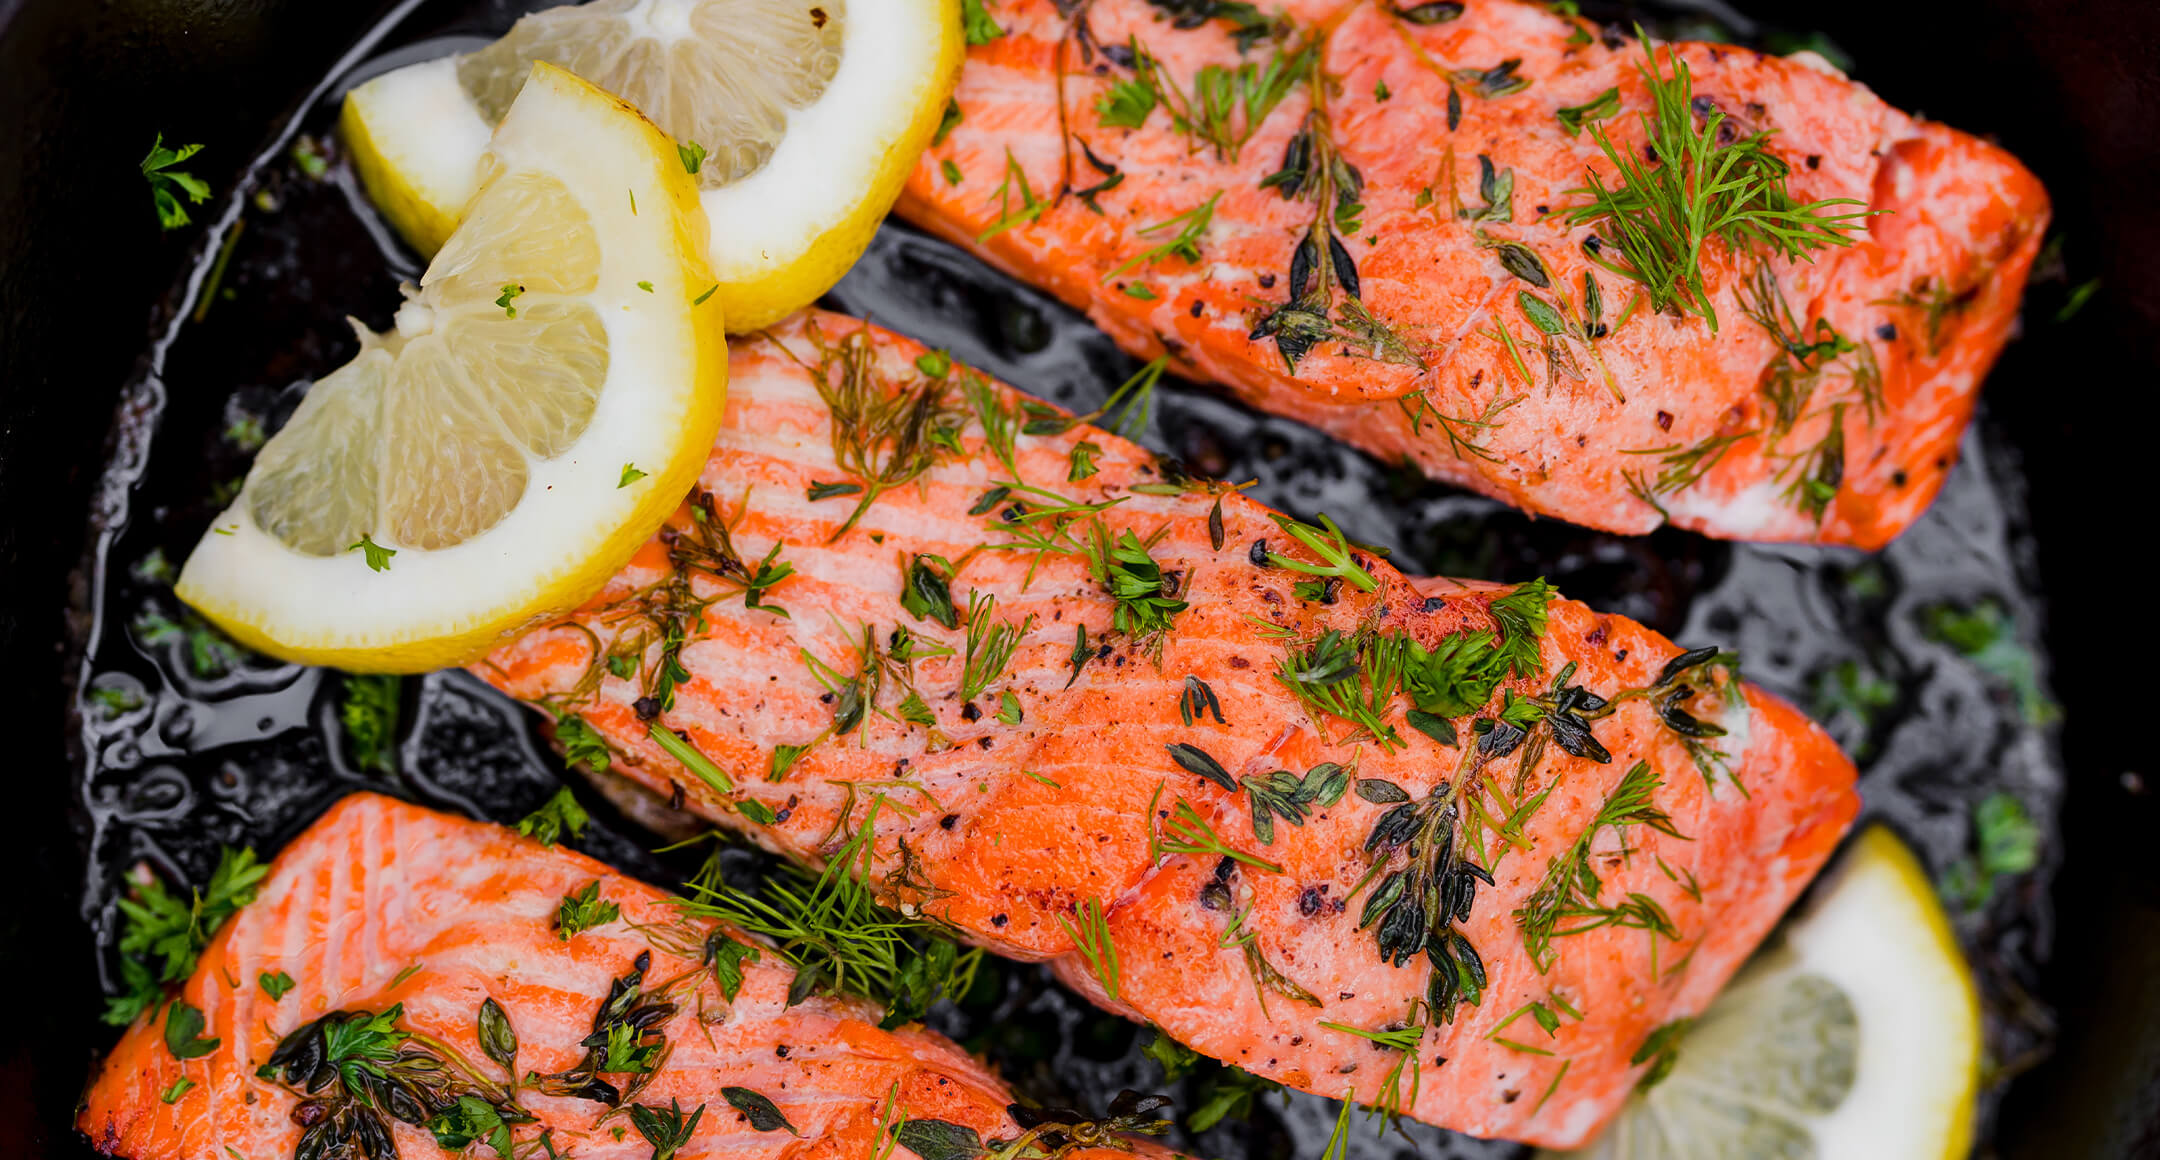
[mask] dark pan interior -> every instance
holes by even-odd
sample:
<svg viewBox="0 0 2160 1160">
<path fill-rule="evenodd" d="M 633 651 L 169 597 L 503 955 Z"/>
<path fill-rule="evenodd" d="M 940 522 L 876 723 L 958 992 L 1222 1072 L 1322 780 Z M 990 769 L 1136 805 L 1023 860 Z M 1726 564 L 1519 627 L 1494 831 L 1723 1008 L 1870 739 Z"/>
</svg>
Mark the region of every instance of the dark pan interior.
<svg viewBox="0 0 2160 1160">
<path fill-rule="evenodd" d="M 1926 521 L 1877 560 L 1837 551 L 1735 548 L 1672 531 L 1633 541 L 1538 522 L 1399 473 L 1193 388 L 1171 392 L 1149 442 L 1210 473 L 1261 480 L 1256 496 L 1303 514 L 1325 509 L 1420 569 L 1518 580 L 1545 573 L 1570 593 L 1694 643 L 1739 645 L 1752 676 L 1806 706 L 1819 705 L 1822 676 L 1850 660 L 1897 690 L 1870 726 L 1848 711 L 1828 722 L 1862 757 L 1869 808 L 1915 841 L 1938 871 L 1965 851 L 1972 803 L 1998 787 L 2018 793 L 2052 829 L 2042 870 L 1959 921 L 1989 997 L 1991 1048 L 2007 1079 L 1986 1148 L 2008 1156 L 2160 1156 L 2160 932 L 2145 701 L 2125 659 L 2144 634 L 2119 591 L 2147 531 L 2141 474 L 2160 354 L 2160 231 L 2150 207 L 2160 168 L 2160 11 L 2138 0 L 2062 8 L 2028 0 L 1947 6 L 1750 3 L 1757 27 L 1713 4 L 1661 5 L 1638 14 L 1659 22 L 1717 21 L 1734 34 L 1825 31 L 1890 102 L 1999 138 L 2039 172 L 2055 196 L 2067 276 L 2038 284 L 1950 488 Z M 245 458 L 219 438 L 238 407 L 277 422 L 308 380 L 349 354 L 342 313 L 380 325 L 411 260 L 384 243 L 346 184 L 309 181 L 271 139 L 289 120 L 319 136 L 327 115 L 305 99 L 384 12 L 301 2 L 0 3 L 0 273 L 0 651 L 16 678 L 17 832 L 0 863 L 21 890 L 0 931 L 0 977 L 18 978 L 18 1008 L 0 1023 L 0 1134 L 23 1132 L 22 1156 L 86 1155 L 67 1124 L 84 1075 L 111 1035 L 96 1022 L 115 876 L 139 858 L 199 878 L 221 840 L 273 849 L 340 792 L 372 781 L 346 764 L 333 720 L 338 678 L 245 658 L 203 666 L 178 646 L 145 644 L 131 624 L 147 608 L 177 614 L 166 592 L 132 568 L 154 547 L 178 561 L 204 524 L 213 487 L 245 469 Z M 917 234 L 891 227 L 831 299 L 1069 405 L 1094 399 L 1130 365 L 1077 317 Z M 407 681 L 401 793 L 509 821 L 550 790 L 560 766 L 534 742 L 524 717 L 460 678 Z M 1029 1095 L 1090 1101 L 1156 1080 L 1126 1025 L 1082 1009 L 1031 971 L 1012 969 L 941 1025 L 992 1055 Z M 2062 707 L 2061 725 L 1925 634 L 1928 609 L 1998 602 L 2039 652 L 2037 695 Z M 134 165 L 154 131 L 211 144 L 195 168 L 220 191 L 191 228 L 160 236 Z M 1256 1157 L 1316 1153 L 1326 1106 L 1305 1097 L 1228 1124 L 1199 1142 L 1209 1154 Z M 425 3 L 358 59 L 435 34 L 499 31 L 523 5 Z M 216 264 L 218 213 L 258 147 L 267 158 L 243 193 L 245 226 L 202 321 L 176 321 L 190 281 Z M 1419 1130 L 1407 1139 L 1361 1137 L 1354 1155 L 1507 1156 L 1512 1150 Z M 635 827 L 608 817 L 587 848 L 636 874 L 667 876 Z M 147 708 L 112 718 L 77 710 L 81 681 L 143 693 Z M 2069 323 L 2051 321 L 2070 284 L 2098 275 L 2105 289 Z M 995 1034 L 1016 1026 L 1055 1027 L 1055 1035 Z"/>
</svg>

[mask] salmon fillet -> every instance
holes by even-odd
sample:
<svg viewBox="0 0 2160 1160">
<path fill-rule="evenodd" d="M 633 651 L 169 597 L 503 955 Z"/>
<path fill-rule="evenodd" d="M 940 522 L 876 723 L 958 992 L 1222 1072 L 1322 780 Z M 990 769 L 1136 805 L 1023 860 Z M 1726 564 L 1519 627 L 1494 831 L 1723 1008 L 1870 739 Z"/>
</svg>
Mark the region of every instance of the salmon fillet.
<svg viewBox="0 0 2160 1160">
<path fill-rule="evenodd" d="M 1615 224 L 1574 215 L 1591 183 L 1628 184 L 1594 138 L 1605 131 L 1619 155 L 1655 167 L 1641 116 L 1653 107 L 1641 43 L 1517 0 L 1427 4 L 1293 0 L 1267 25 L 1247 6 L 1132 0 L 1008 0 L 993 7 L 1004 33 L 971 48 L 947 131 L 916 167 L 899 206 L 903 216 L 1072 304 L 1140 358 L 1168 352 L 1178 372 L 1222 384 L 1258 409 L 1294 417 L 1383 458 L 1539 513 L 1614 532 L 1643 533 L 1666 521 L 1724 538 L 1882 546 L 1922 513 L 1945 480 L 1984 375 L 2007 339 L 2050 212 L 2044 189 L 2012 156 L 1982 140 L 1901 113 L 1819 62 L 1693 42 L 1660 49 L 1656 71 L 1669 84 L 1682 62 L 1692 74 L 1693 120 L 1724 145 L 1762 131 L 1797 203 L 1851 199 L 1822 213 L 1869 211 L 1849 240 L 1791 258 L 1710 239 L 1702 255 L 1703 292 L 1717 319 L 1649 308 L 1640 282 L 1622 275 Z"/>
<path fill-rule="evenodd" d="M 543 707 L 619 773 L 777 851 L 815 865 L 873 816 L 873 890 L 997 953 L 1044 962 L 1106 1009 L 1149 1022 L 1198 1051 L 1309 1092 L 1353 1099 L 1461 1131 L 1566 1146 L 1582 1142 L 1613 1112 L 1639 1073 L 1629 1057 L 1654 1029 L 1701 1010 L 1828 856 L 1855 812 L 1854 769 L 1819 728 L 1737 677 L 1714 649 L 1684 653 L 1653 632 L 1544 590 L 1403 576 L 1369 551 L 1278 516 L 1226 486 L 1184 479 L 1136 445 L 1049 409 L 909 341 L 837 315 L 809 314 L 734 347 L 724 426 L 689 507 L 583 610 L 500 650 L 474 670 L 509 694 Z"/>
<path fill-rule="evenodd" d="M 603 1002 L 624 994 L 637 1024 L 660 1032 L 668 1049 L 647 1083 L 624 1102 L 703 1112 L 677 1157 L 867 1158 L 886 1124 L 933 1121 L 1008 1140 L 1019 1136 L 1006 1087 L 955 1044 L 916 1025 L 883 1032 L 870 1005 L 822 996 L 787 1006 L 792 971 L 771 954 L 743 964 L 739 991 L 729 1000 L 698 954 L 710 927 L 680 917 L 670 896 L 567 850 L 372 794 L 343 799 L 276 858 L 258 896 L 213 939 L 177 999 L 204 1018 L 198 1037 L 218 1043 L 195 1058 L 176 1059 L 156 1010 L 132 1025 L 104 1062 L 88 1093 L 77 1124 L 100 1152 L 118 1157 L 283 1160 L 302 1148 L 303 1126 L 340 1114 L 337 1081 L 305 1106 L 288 1083 L 278 1046 L 332 1013 L 399 1013 L 389 1025 L 415 1036 L 396 1050 L 434 1060 L 454 1093 L 481 1090 L 462 1069 L 498 1090 L 507 1073 L 482 1045 L 480 1007 L 491 999 L 508 1018 L 517 1071 L 550 1074 L 579 1067 Z M 529 1081 L 514 1096 L 534 1122 L 512 1129 L 519 1154 L 648 1160 L 656 1150 L 626 1116 L 593 1099 L 555 1094 Z M 563 897 L 594 884 L 620 916 L 564 939 L 552 925 Z M 446 1154 L 429 1130 L 391 1118 L 391 1148 L 405 1159 Z M 790 1128 L 751 1119 L 761 1098 Z M 282 974 L 292 981 L 277 999 L 257 980 Z M 1171 1155 L 1148 1141 L 1129 1141 L 1143 1158 Z M 1097 1159 L 1131 1152 L 1087 1147 L 1072 1154 Z M 652 1020 L 635 1015 L 665 1001 L 675 1006 Z M 256 1069 L 278 1062 L 279 1079 L 262 1078 Z M 469 1154 L 495 1155 L 484 1141 Z"/>
</svg>

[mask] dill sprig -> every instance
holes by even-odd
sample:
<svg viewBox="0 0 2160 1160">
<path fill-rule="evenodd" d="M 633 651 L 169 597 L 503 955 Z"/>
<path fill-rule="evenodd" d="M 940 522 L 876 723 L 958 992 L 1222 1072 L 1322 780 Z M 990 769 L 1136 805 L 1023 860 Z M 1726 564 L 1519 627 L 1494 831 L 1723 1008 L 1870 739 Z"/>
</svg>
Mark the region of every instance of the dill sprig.
<svg viewBox="0 0 2160 1160">
<path fill-rule="evenodd" d="M 1266 118 L 1319 60 L 1319 41 L 1311 37 L 1293 46 L 1279 45 L 1262 64 L 1247 60 L 1231 68 L 1213 64 L 1201 66 L 1188 90 L 1135 38 L 1128 43 L 1136 86 L 1113 94 L 1114 123 L 1138 126 L 1158 102 L 1170 116 L 1175 127 L 1196 148 L 1212 148 L 1218 161 L 1233 162 Z M 1143 88 L 1154 103 L 1139 94 Z"/>
<path fill-rule="evenodd" d="M 1588 185 L 1568 192 L 1590 199 L 1563 212 L 1570 226 L 1596 222 L 1618 254 L 1592 249 L 1591 261 L 1644 285 L 1653 308 L 1701 315 L 1715 333 L 1719 320 L 1704 280 L 1701 255 L 1710 238 L 1719 238 L 1734 251 L 1796 260 L 1826 246 L 1851 244 L 1850 234 L 1868 214 L 1863 203 L 1845 198 L 1798 204 L 1787 187 L 1788 164 L 1769 150 L 1767 130 L 1721 141 L 1727 115 L 1713 104 L 1699 122 L 1689 66 L 1669 45 L 1664 51 L 1673 71 L 1666 76 L 1646 39 L 1640 72 L 1652 96 L 1652 111 L 1638 115 L 1647 139 L 1646 150 L 1618 148 L 1599 122 L 1585 126 L 1615 170 L 1618 184 L 1610 186 L 1593 169 Z"/>
<path fill-rule="evenodd" d="M 1224 191 L 1218 189 L 1204 201 L 1183 212 L 1163 221 L 1141 227 L 1135 232 L 1144 237 L 1149 237 L 1176 226 L 1178 232 L 1167 241 L 1153 245 L 1103 275 L 1100 281 L 1107 282 L 1131 270 L 1174 256 L 1182 259 L 1189 265 L 1198 263 L 1201 258 L 1199 242 L 1211 224 L 1215 209 Z"/>
<path fill-rule="evenodd" d="M 1050 206 L 1051 202 L 1037 196 L 1030 185 L 1025 170 L 1007 147 L 1004 179 L 992 195 L 999 210 L 999 217 L 976 237 L 979 245 L 1008 230 L 1036 221 Z M 1018 198 L 1018 206 L 1013 205 L 1015 194 Z"/>
<path fill-rule="evenodd" d="M 1107 997 L 1113 1002 L 1118 1001 L 1121 969 L 1117 952 L 1100 899 L 1091 896 L 1075 907 L 1073 918 L 1070 922 L 1062 915 L 1056 916 L 1060 926 L 1072 940 L 1094 976 L 1102 986 Z"/>
<path fill-rule="evenodd" d="M 1603 883 L 1592 866 L 1591 847 L 1597 835 L 1606 829 L 1640 824 L 1675 838 L 1687 840 L 1666 812 L 1651 800 L 1663 781 L 1645 761 L 1633 765 L 1608 795 L 1591 822 L 1562 856 L 1551 860 L 1539 885 L 1514 914 L 1527 953 L 1539 971 L 1549 970 L 1555 959 L 1552 940 L 1610 926 L 1636 927 L 1651 932 L 1653 950 L 1657 936 L 1676 939 L 1679 933 L 1658 902 L 1638 892 L 1609 907 L 1598 902 Z"/>
<path fill-rule="evenodd" d="M 770 941 L 777 953 L 799 971 L 790 995 L 794 1000 L 818 990 L 856 995 L 883 1005 L 887 1013 L 879 1026 L 889 1029 L 919 1018 L 939 996 L 961 996 L 971 987 L 983 953 L 978 948 L 961 949 L 934 924 L 905 916 L 879 903 L 867 882 L 872 871 L 876 816 L 884 799 L 874 796 L 862 822 L 816 876 L 794 865 L 767 877 L 757 895 L 730 887 L 722 876 L 717 850 L 687 887 L 687 898 L 677 904 L 683 915 L 716 921 Z"/>
<path fill-rule="evenodd" d="M 1271 873 L 1283 873 L 1280 866 L 1230 846 L 1197 811 L 1189 802 L 1181 797 L 1174 808 L 1172 816 L 1164 822 L 1153 843 L 1153 858 L 1165 854 L 1179 854 L 1225 858 Z M 1158 786 L 1157 799 L 1162 790 Z M 1151 804 L 1150 815 L 1155 814 Z"/>
<path fill-rule="evenodd" d="M 812 370 L 812 381 L 831 414 L 831 442 L 836 465 L 863 483 L 857 506 L 828 541 L 835 541 L 846 534 L 884 491 L 910 483 L 933 465 L 940 453 L 958 453 L 958 434 L 968 414 L 949 403 L 947 375 L 927 375 L 899 390 L 891 390 L 875 372 L 875 355 L 866 329 L 859 329 L 829 346 L 820 341 L 821 359 Z"/>
<path fill-rule="evenodd" d="M 996 596 L 973 589 L 968 599 L 963 676 L 960 693 L 962 701 L 972 701 L 1004 673 L 1019 639 L 1032 627 L 1036 618 L 1031 613 L 1018 625 L 1009 620 L 1000 621 L 995 618 Z"/>
<path fill-rule="evenodd" d="M 1421 1069 L 1417 1056 L 1427 1028 L 1420 1022 L 1397 1028 L 1370 1030 L 1328 1021 L 1320 1021 L 1319 1026 L 1366 1040 L 1382 1048 L 1400 1053 L 1395 1063 L 1383 1078 L 1379 1095 L 1370 1106 L 1373 1113 L 1397 1116 L 1415 1105 L 1421 1085 Z M 1406 1071 L 1409 1082 L 1406 1102 L 1403 1086 Z"/>
</svg>

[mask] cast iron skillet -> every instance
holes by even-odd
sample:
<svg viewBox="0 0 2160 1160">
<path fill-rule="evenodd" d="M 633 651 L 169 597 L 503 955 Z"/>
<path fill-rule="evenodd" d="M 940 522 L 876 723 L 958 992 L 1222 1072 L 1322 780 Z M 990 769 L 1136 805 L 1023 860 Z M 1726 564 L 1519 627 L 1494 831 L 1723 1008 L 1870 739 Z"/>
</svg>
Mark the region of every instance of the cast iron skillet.
<svg viewBox="0 0 2160 1160">
<path fill-rule="evenodd" d="M 2153 805 L 2143 789 L 2152 701 L 2126 659 L 2145 642 L 2141 606 L 2123 598 L 2122 569 L 2148 540 L 2145 489 L 2131 482 L 2148 451 L 2154 371 L 2160 368 L 2160 233 L 2151 204 L 2160 173 L 2160 12 L 2140 0 L 2093 3 L 2074 15 L 2038 0 L 1991 0 L 1963 7 L 1757 2 L 1748 12 L 1796 28 L 1825 30 L 1865 65 L 1860 75 L 1894 104 L 2000 137 L 2048 182 L 2075 277 L 2100 273 L 2107 287 L 2073 326 L 2049 327 L 2037 305 L 1986 394 L 1988 476 L 2008 509 L 2019 507 L 2020 463 L 2031 534 L 2016 529 L 2004 567 L 2022 592 L 2036 581 L 2046 600 L 2051 679 L 2068 718 L 2060 739 L 2070 778 L 2059 838 L 2051 844 L 2053 907 L 2035 898 L 2016 936 L 2055 950 L 2036 982 L 2061 1020 L 2054 1055 L 2011 1083 L 1988 1148 L 2007 1156 L 2160 1156 L 2160 877 L 2152 873 Z M 16 979 L 0 1009 L 0 1132 L 11 1156 L 85 1155 L 68 1122 L 89 1062 L 111 1037 L 97 1025 L 97 948 L 78 914 L 89 822 L 71 775 L 85 755 L 67 750 L 83 621 L 108 595 L 81 570 L 85 511 L 116 509 L 123 496 L 96 493 L 121 385 L 157 368 L 131 364 L 174 303 L 158 299 L 193 260 L 201 229 L 158 235 L 135 166 L 153 128 L 218 144 L 194 169 L 227 190 L 242 160 L 381 13 L 371 4 L 142 0 L 122 5 L 0 0 L 0 466 L 0 652 L 10 673 L 17 826 L 0 865 L 13 898 L 0 907 L 0 978 Z M 969 275 L 940 272 L 942 256 L 899 234 L 880 243 L 877 268 L 841 288 L 840 306 L 890 308 L 893 276 L 965 296 Z M 1720 567 L 1720 548 L 1672 533 L 1619 549 L 1610 568 Z M 1576 547 L 1564 528 L 1548 525 L 1516 535 L 1539 568 Z M 1198 432 L 1254 422 L 1204 398 L 1183 407 Z M 162 504 L 156 494 L 135 497 L 134 520 L 156 526 Z M 1009 325 L 985 341 L 1026 350 Z M 1429 564 L 1451 549 L 1418 544 Z M 193 525 L 169 537 L 183 550 Z"/>
</svg>

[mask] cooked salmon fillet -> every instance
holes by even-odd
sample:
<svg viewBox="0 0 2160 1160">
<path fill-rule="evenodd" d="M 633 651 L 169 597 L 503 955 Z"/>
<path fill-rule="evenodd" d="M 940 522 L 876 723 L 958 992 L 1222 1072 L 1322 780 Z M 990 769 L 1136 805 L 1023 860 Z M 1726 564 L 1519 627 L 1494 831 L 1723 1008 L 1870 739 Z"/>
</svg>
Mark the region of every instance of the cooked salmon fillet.
<svg viewBox="0 0 2160 1160">
<path fill-rule="evenodd" d="M 1783 703 L 1739 681 L 1716 650 L 1681 651 L 1644 627 L 1527 586 L 1412 579 L 1322 528 L 1289 523 L 1226 486 L 1184 479 L 1130 442 L 1057 413 L 909 341 L 835 314 L 810 314 L 734 347 L 726 420 L 691 505 L 582 611 L 500 650 L 475 670 L 508 693 L 547 709 L 583 754 L 714 822 L 813 865 L 858 830 L 876 798 L 873 889 L 998 954 L 1045 961 L 1092 998 L 1209 1055 L 1295 1087 L 1386 1107 L 1447 1128 L 1563 1146 L 1583 1142 L 1618 1106 L 1639 1072 L 1629 1058 L 1655 1028 L 1701 1010 L 1827 857 L 1855 812 L 1854 770 L 1825 734 Z"/>
<path fill-rule="evenodd" d="M 947 131 L 917 166 L 900 204 L 901 214 L 1072 304 L 1141 358 L 1168 352 L 1178 372 L 1222 384 L 1256 407 L 1310 423 L 1376 455 L 1539 513 L 1614 532 L 1645 532 L 1666 521 L 1724 538 L 1882 546 L 1921 514 L 1946 479 L 1984 374 L 2009 336 L 2050 209 L 2037 179 L 1999 147 L 1895 110 L 1811 55 L 1785 59 L 1731 46 L 1688 43 L 1658 49 L 1655 74 L 1669 87 L 1684 63 L 1693 80 L 1681 117 L 1727 148 L 1758 132 L 1797 203 L 1850 199 L 1816 214 L 1870 213 L 1834 244 L 1787 256 L 1711 237 L 1701 255 L 1702 290 L 1717 318 L 1647 306 L 1642 282 L 1626 276 L 1614 220 L 1583 220 L 1591 185 L 1630 185 L 1595 137 L 1648 170 L 1659 166 L 1641 117 L 1653 109 L 1647 49 L 1633 38 L 1517 0 L 1425 4 L 1304 0 L 1258 6 L 1113 0 L 1009 0 L 993 7 L 1003 33 L 971 48 Z"/>
<path fill-rule="evenodd" d="M 138 1158 L 284 1160 L 302 1146 L 303 1125 L 339 1115 L 338 1080 L 305 1104 L 286 1081 L 258 1076 L 285 1038 L 334 1013 L 398 1014 L 388 1025 L 413 1036 L 386 1054 L 417 1053 L 462 1093 L 482 1090 L 464 1072 L 498 1088 L 508 1075 L 483 1047 L 480 1008 L 492 999 L 514 1033 L 516 1070 L 546 1075 L 578 1067 L 604 1001 L 629 993 L 631 1013 L 668 1001 L 674 1010 L 637 1023 L 663 1036 L 667 1048 L 649 1081 L 624 1103 L 703 1112 L 676 1157 L 868 1158 L 884 1125 L 934 1120 L 1007 1141 L 1018 1136 L 1005 1086 L 953 1043 L 916 1025 L 882 1032 L 875 1008 L 852 1000 L 817 997 L 787 1005 L 792 971 L 771 954 L 743 964 L 739 991 L 729 1000 L 698 954 L 709 927 L 681 917 L 670 896 L 569 851 L 374 794 L 344 799 L 277 857 L 257 897 L 215 936 L 177 1000 L 204 1017 L 200 1038 L 219 1041 L 200 1057 L 176 1059 L 156 1011 L 131 1026 L 100 1068 L 77 1123 L 102 1154 Z M 647 1160 L 656 1150 L 626 1116 L 589 1097 L 557 1095 L 528 1080 L 513 1095 L 534 1122 L 513 1128 L 518 1154 Z M 565 896 L 594 885 L 620 915 L 564 938 L 553 923 Z M 447 1154 L 428 1129 L 390 1119 L 393 1152 L 406 1160 Z M 767 1101 L 790 1127 L 753 1122 L 745 1092 Z M 283 974 L 291 986 L 275 999 L 258 980 Z M 1073 1153 L 1093 1159 L 1133 1153 L 1097 1147 Z M 1138 1139 L 1132 1149 L 1145 1158 L 1171 1154 Z M 495 1156 L 484 1141 L 469 1154 Z"/>
</svg>

